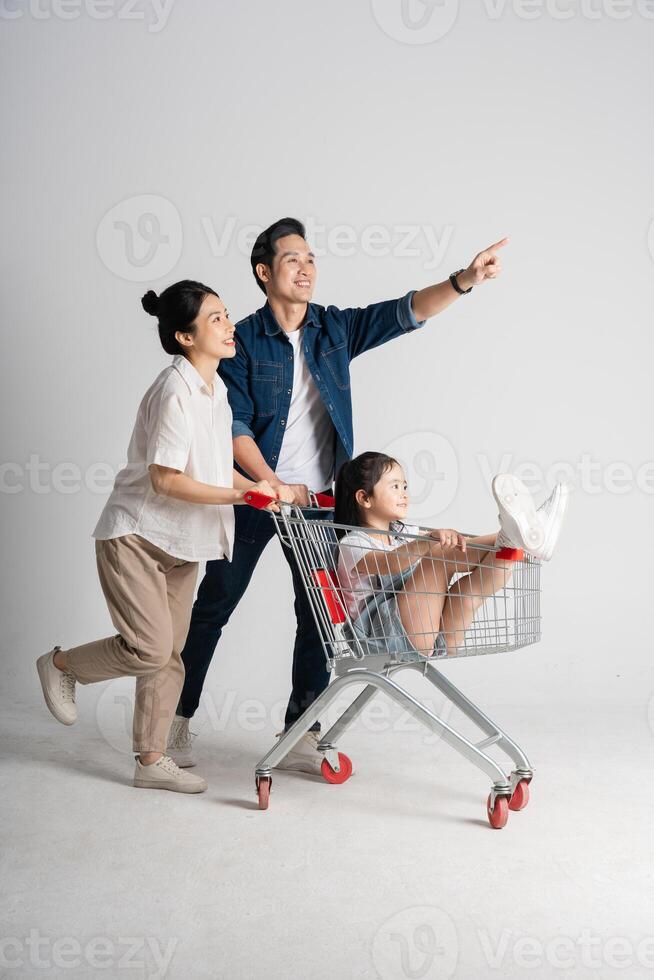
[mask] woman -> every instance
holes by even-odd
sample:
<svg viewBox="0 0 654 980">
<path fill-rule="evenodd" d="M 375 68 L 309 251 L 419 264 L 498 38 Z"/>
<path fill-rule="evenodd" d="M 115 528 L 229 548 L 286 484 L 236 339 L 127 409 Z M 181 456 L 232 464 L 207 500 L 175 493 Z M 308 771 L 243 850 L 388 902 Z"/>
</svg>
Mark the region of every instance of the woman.
<svg viewBox="0 0 654 980">
<path fill-rule="evenodd" d="M 76 721 L 75 683 L 87 684 L 122 676 L 137 677 L 132 746 L 136 756 L 134 786 L 190 793 L 204 792 L 208 785 L 203 778 L 181 770 L 165 752 L 167 737 L 183 683 L 184 669 L 180 656 L 188 630 L 199 560 L 231 558 L 234 532 L 233 504 L 243 504 L 246 490 L 256 489 L 272 497 L 277 496 L 266 480 L 254 484 L 233 469 L 230 410 L 225 385 L 215 372 L 221 359 L 235 356 L 235 330 L 222 300 L 214 290 L 198 282 L 185 280 L 171 285 L 158 296 L 151 290 L 141 299 L 144 310 L 157 318 L 160 343 L 173 360 L 157 377 L 141 401 L 128 450 L 128 465 L 120 471 L 93 535 L 100 581 L 117 635 L 66 650 L 56 647 L 36 660 L 46 704 L 56 719 L 69 726 Z"/>
</svg>

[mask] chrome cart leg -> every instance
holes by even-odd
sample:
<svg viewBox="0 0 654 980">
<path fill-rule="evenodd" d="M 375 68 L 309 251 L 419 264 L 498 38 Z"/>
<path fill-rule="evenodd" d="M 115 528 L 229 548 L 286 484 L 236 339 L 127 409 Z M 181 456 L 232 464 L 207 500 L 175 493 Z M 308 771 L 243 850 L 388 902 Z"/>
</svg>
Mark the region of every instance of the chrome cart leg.
<svg viewBox="0 0 654 980">
<path fill-rule="evenodd" d="M 534 773 L 527 757 L 519 746 L 477 706 L 470 700 L 430 663 L 410 665 L 418 668 L 430 682 L 484 732 L 487 737 L 477 744 L 477 748 L 485 748 L 494 743 L 511 758 L 515 765 L 516 784 L 520 779 L 531 778 Z"/>
<path fill-rule="evenodd" d="M 278 740 L 275 746 L 264 756 L 255 769 L 255 777 L 270 777 L 271 772 L 294 747 L 320 717 L 345 687 L 366 682 L 368 676 L 376 676 L 366 671 L 356 671 L 357 676 L 353 677 L 351 672 L 333 680 L 325 690 L 304 712 L 300 717 Z"/>
<path fill-rule="evenodd" d="M 496 794 L 510 796 L 511 786 L 499 765 L 476 746 L 429 710 L 415 698 L 396 684 L 391 678 L 362 669 L 354 669 L 334 680 L 330 685 L 260 762 L 256 769 L 256 777 L 270 776 L 272 770 L 284 757 L 318 718 L 327 706 L 338 697 L 342 690 L 355 684 L 364 683 L 382 691 L 426 726 L 439 734 L 443 740 L 489 776 L 493 783 Z"/>
<path fill-rule="evenodd" d="M 329 730 L 323 737 L 319 745 L 319 749 L 333 749 L 335 744 L 343 733 L 356 719 L 370 702 L 378 694 L 378 689 L 372 685 L 367 685 L 336 721 Z"/>
</svg>

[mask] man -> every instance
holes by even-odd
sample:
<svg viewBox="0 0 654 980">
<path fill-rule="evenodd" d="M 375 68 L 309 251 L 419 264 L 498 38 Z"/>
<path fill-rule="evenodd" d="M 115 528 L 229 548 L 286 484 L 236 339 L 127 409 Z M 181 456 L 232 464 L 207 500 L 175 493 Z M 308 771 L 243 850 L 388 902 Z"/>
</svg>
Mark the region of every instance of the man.
<svg viewBox="0 0 654 980">
<path fill-rule="evenodd" d="M 301 505 L 308 502 L 308 489 L 329 493 L 340 465 L 353 455 L 353 429 L 349 366 L 354 357 L 417 328 L 475 286 L 500 274 L 499 249 L 507 243 L 506 237 L 477 255 L 468 268 L 452 274 L 448 280 L 393 300 L 353 309 L 324 308 L 311 302 L 316 279 L 316 264 L 301 221 L 284 217 L 259 234 L 252 251 L 251 264 L 256 281 L 266 296 L 266 305 L 237 324 L 237 355 L 220 365 L 219 373 L 227 386 L 232 413 L 234 458 L 240 470 L 255 481 L 268 480 L 281 498 Z M 237 507 L 233 561 L 209 561 L 195 601 L 190 628 L 182 656 L 186 672 L 185 682 L 167 749 L 181 767 L 194 765 L 188 723 L 198 705 L 204 680 L 222 630 L 246 589 L 263 550 L 274 535 L 274 523 L 268 514 L 246 507 Z M 297 626 L 292 669 L 292 691 L 285 719 L 287 729 L 327 686 L 329 679 L 325 658 L 304 588 L 289 548 L 281 547 L 293 577 Z M 283 768 L 319 773 L 322 756 L 317 752 L 318 730 L 308 733 L 282 763 Z"/>
</svg>

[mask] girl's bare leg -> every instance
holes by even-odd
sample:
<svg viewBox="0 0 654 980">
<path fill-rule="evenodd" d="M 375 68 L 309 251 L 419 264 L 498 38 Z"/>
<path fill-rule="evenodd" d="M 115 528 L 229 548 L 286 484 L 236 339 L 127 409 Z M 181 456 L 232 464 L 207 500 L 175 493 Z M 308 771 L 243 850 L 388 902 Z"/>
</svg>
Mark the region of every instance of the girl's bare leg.
<svg viewBox="0 0 654 980">
<path fill-rule="evenodd" d="M 452 549 L 441 549 L 431 557 L 424 557 L 397 595 L 398 610 L 404 628 L 413 646 L 426 657 L 432 655 L 436 638 L 441 629 L 441 616 L 447 595 L 450 578 L 446 557 L 452 553 Z"/>
<path fill-rule="evenodd" d="M 497 534 L 493 533 L 468 539 L 465 554 L 458 549 L 440 548 L 430 557 L 424 557 L 397 596 L 399 614 L 410 641 L 419 652 L 426 656 L 432 655 L 437 634 L 442 631 L 449 653 L 464 643 L 465 632 L 483 602 L 506 585 L 512 573 L 513 563 L 495 559 L 495 552 L 486 549 L 494 547 Z M 461 576 L 453 585 L 449 584 L 455 575 Z"/>
<path fill-rule="evenodd" d="M 450 586 L 442 611 L 442 630 L 449 654 L 464 643 L 466 629 L 473 621 L 476 613 L 485 600 L 507 585 L 513 570 L 513 562 L 498 560 L 495 553 L 470 547 L 466 556 L 454 560 L 459 572 L 467 572 Z M 491 535 L 483 540 L 483 544 L 494 544 L 495 536 Z M 464 568 L 467 559 L 467 569 Z M 481 539 L 476 539 L 481 544 Z"/>
</svg>

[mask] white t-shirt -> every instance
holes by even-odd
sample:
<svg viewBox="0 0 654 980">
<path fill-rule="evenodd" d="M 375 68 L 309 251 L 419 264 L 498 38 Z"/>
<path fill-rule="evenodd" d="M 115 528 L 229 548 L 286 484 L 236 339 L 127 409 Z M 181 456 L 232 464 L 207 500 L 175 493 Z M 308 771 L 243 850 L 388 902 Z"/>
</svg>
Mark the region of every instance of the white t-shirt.
<svg viewBox="0 0 654 980">
<path fill-rule="evenodd" d="M 321 491 L 331 486 L 334 466 L 334 430 L 332 422 L 313 379 L 304 354 L 303 345 L 304 327 L 286 334 L 293 347 L 294 359 L 293 386 L 288 416 L 284 424 L 285 431 L 275 474 L 283 483 L 296 484 L 301 483 L 316 491 Z"/>
<path fill-rule="evenodd" d="M 234 514 L 232 506 L 190 503 L 155 493 L 151 483 L 148 466 L 156 464 L 178 470 L 199 482 L 224 487 L 233 487 L 233 454 L 231 432 L 232 415 L 224 382 L 215 374 L 212 392 L 187 358 L 178 354 L 169 366 L 160 373 L 142 399 L 128 449 L 128 464 L 117 474 L 114 485 L 93 534 L 94 538 L 104 540 L 136 533 L 174 557 L 190 561 L 226 558 L 231 560 L 234 535 Z"/>
<path fill-rule="evenodd" d="M 356 619 L 366 603 L 377 587 L 377 575 L 356 572 L 355 567 L 368 552 L 375 550 L 385 552 L 395 551 L 405 540 L 392 532 L 401 530 L 407 534 L 419 535 L 420 527 L 393 522 L 390 528 L 390 543 L 384 542 L 382 533 L 370 533 L 362 529 L 349 532 L 340 540 L 337 573 L 343 599 L 350 617 Z M 379 561 L 379 575 L 388 575 L 387 567 L 385 561 Z"/>
</svg>

